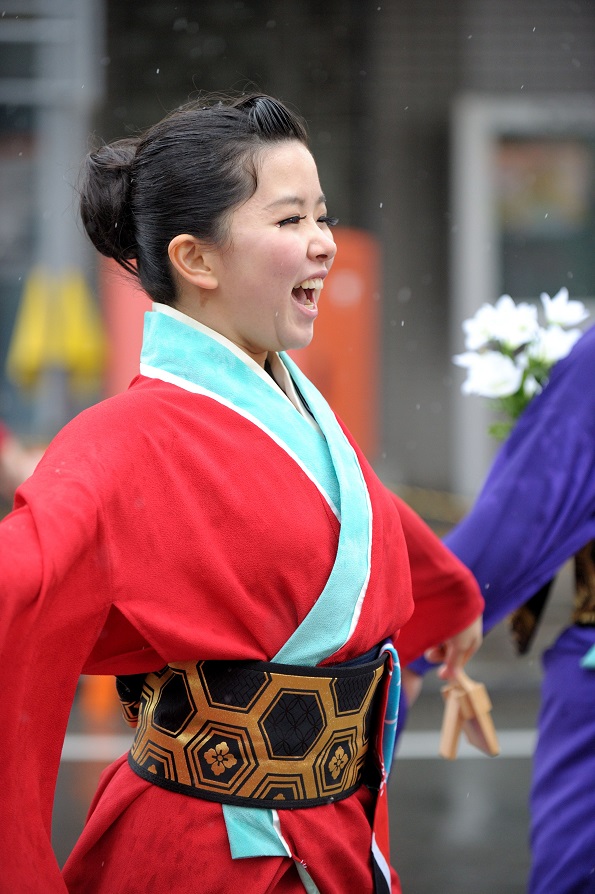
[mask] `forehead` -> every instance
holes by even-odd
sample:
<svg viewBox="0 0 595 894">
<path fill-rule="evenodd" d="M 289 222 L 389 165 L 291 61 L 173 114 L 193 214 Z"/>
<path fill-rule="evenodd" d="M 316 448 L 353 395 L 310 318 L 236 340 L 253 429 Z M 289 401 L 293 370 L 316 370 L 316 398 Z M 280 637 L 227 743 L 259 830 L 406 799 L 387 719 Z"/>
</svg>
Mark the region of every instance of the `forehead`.
<svg viewBox="0 0 595 894">
<path fill-rule="evenodd" d="M 259 155 L 257 167 L 257 188 L 250 201 L 262 207 L 266 207 L 272 203 L 280 203 L 286 198 L 295 198 L 307 202 L 320 201 L 321 189 L 316 164 L 310 151 L 299 141 L 287 141 L 263 149 Z"/>
</svg>

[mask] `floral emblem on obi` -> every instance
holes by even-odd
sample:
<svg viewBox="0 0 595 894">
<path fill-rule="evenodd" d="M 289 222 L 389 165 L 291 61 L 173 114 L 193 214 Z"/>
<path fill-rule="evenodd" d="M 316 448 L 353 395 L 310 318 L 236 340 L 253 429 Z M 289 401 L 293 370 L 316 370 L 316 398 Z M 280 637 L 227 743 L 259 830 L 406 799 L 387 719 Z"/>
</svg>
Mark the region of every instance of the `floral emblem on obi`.
<svg viewBox="0 0 595 894">
<path fill-rule="evenodd" d="M 213 772 L 217 776 L 223 773 L 228 769 L 234 766 L 237 762 L 236 758 L 230 753 L 227 742 L 222 742 L 205 752 L 204 756 L 206 761 L 210 765 Z"/>
<path fill-rule="evenodd" d="M 329 763 L 329 770 L 334 780 L 337 779 L 344 768 L 348 761 L 348 757 L 342 746 L 339 745 Z"/>
</svg>

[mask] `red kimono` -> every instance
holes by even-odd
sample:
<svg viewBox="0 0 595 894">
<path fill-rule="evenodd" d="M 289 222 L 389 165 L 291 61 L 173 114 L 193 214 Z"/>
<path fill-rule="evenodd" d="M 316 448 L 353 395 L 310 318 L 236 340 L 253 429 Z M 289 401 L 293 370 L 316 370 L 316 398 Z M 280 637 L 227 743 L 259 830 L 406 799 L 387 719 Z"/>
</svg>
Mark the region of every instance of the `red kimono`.
<svg viewBox="0 0 595 894">
<path fill-rule="evenodd" d="M 250 420 L 206 396 L 155 378 L 139 376 L 125 393 L 96 405 L 72 421 L 53 441 L 33 476 L 18 490 L 14 512 L 0 524 L 0 644 L 5 677 L 2 688 L 2 796 L 0 800 L 0 892 L 103 894 L 218 892 L 304 892 L 292 860 L 278 856 L 231 860 L 221 805 L 166 791 L 135 776 L 123 757 L 105 772 L 82 837 L 61 876 L 50 843 L 52 802 L 64 733 L 80 673 L 125 675 L 153 671 L 170 662 L 204 659 L 271 660 L 316 602 L 333 566 L 341 524 L 319 491 L 293 458 Z M 373 518 L 369 582 L 355 631 L 330 663 L 354 659 L 388 637 L 396 638 L 402 665 L 469 625 L 483 608 L 474 579 L 412 511 L 382 485 L 362 455 L 357 453 L 369 494 Z M 323 894 L 372 893 L 370 854 L 372 795 L 363 785 L 353 796 L 330 805 L 279 812 L 283 834 Z M 400 890 L 393 872 L 393 891 Z"/>
</svg>

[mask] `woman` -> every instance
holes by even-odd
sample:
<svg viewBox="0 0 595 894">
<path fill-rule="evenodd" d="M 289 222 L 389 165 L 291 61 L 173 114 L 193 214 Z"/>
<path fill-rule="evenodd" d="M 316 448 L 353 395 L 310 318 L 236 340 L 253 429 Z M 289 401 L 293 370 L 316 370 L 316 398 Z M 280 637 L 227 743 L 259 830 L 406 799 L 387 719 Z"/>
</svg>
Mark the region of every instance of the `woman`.
<svg viewBox="0 0 595 894">
<path fill-rule="evenodd" d="M 386 856 L 385 773 L 379 775 L 383 710 L 394 699 L 399 665 L 384 640 L 397 638 L 403 662 L 442 642 L 446 673 L 451 675 L 478 647 L 482 601 L 472 577 L 411 511 L 384 488 L 320 395 L 283 352 L 310 343 L 322 289 L 336 250 L 327 209 L 302 122 L 275 99 L 247 95 L 232 101 L 184 106 L 136 140 L 122 141 L 89 154 L 80 187 L 83 225 L 99 251 L 136 273 L 156 305 L 147 316 L 140 373 L 126 393 L 99 404 L 72 421 L 54 440 L 34 476 L 18 493 L 15 512 L 1 526 L 3 665 L 14 668 L 8 701 L 11 719 L 4 740 L 6 776 L 1 809 L 9 811 L 12 834 L 1 855 L 5 890 L 92 892 L 291 892 L 400 891 Z M 134 745 L 103 777 L 86 826 L 61 878 L 49 847 L 51 800 L 69 708 L 80 672 L 115 674 L 132 723 L 142 702 Z"/>
</svg>

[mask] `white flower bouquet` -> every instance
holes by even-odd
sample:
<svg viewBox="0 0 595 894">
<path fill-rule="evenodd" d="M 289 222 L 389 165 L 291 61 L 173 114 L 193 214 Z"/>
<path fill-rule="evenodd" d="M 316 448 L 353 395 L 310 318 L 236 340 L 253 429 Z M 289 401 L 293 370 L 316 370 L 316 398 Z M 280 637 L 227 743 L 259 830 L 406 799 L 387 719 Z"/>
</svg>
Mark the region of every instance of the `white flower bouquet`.
<svg viewBox="0 0 595 894">
<path fill-rule="evenodd" d="M 583 332 L 578 327 L 589 315 L 581 301 L 569 300 L 568 290 L 563 288 L 552 298 L 546 293 L 540 294 L 546 325 L 540 325 L 537 306 L 523 302 L 516 304 L 509 295 L 502 295 L 494 305 L 483 304 L 473 317 L 463 322 L 466 352 L 453 357 L 453 363 L 467 370 L 467 376 L 461 387 L 463 394 L 474 394 L 495 400 L 497 409 L 507 418 L 490 426 L 490 433 L 501 440 L 508 435 L 515 421 L 532 399 L 546 384 L 553 365 L 568 354 Z"/>
</svg>

